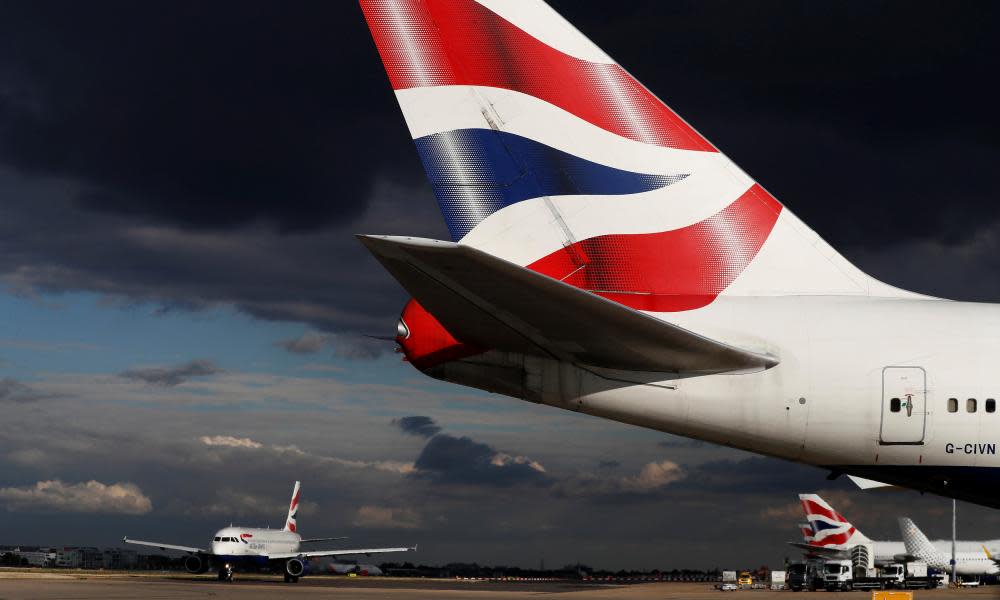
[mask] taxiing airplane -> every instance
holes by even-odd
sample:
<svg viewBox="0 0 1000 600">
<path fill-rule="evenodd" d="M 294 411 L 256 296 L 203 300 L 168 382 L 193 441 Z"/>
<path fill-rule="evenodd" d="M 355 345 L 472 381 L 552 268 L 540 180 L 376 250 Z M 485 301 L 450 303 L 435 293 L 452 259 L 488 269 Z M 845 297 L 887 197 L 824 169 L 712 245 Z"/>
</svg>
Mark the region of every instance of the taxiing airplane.
<svg viewBox="0 0 1000 600">
<path fill-rule="evenodd" d="M 123 543 L 153 547 L 163 550 L 173 550 L 189 553 L 184 562 L 185 569 L 192 574 L 203 574 L 214 568 L 218 570 L 218 580 L 223 581 L 232 580 L 234 571 L 239 565 L 266 566 L 275 571 L 281 570 L 284 574 L 284 581 L 294 583 L 308 572 L 310 558 L 355 555 L 365 555 L 416 550 L 416 547 L 374 548 L 303 551 L 299 548 L 302 543 L 347 539 L 342 537 L 302 539 L 298 532 L 297 521 L 301 487 L 296 480 L 285 526 L 280 530 L 229 526 L 216 532 L 209 549 L 124 538 Z"/>
<path fill-rule="evenodd" d="M 794 542 L 790 543 L 811 555 L 832 558 L 850 558 L 850 549 L 863 544 L 870 546 L 875 564 L 920 560 L 935 568 L 951 573 L 951 540 L 928 540 L 909 518 L 899 518 L 903 541 L 881 541 L 868 538 L 817 494 L 800 494 L 799 498 L 809 524 L 808 530 L 802 528 L 804 543 Z M 958 575 L 975 575 L 996 574 L 1000 571 L 991 557 L 989 548 L 1000 549 L 1000 540 L 970 541 L 958 540 L 956 544 L 956 562 Z"/>
<path fill-rule="evenodd" d="M 403 310 L 395 336 L 410 363 L 430 377 L 627 423 L 992 506 L 1000 506 L 997 398 L 1000 388 L 1000 306 L 949 301 L 913 293 L 883 283 L 859 270 L 631 75 L 541 0 L 361 0 L 361 6 L 450 232 L 451 241 L 392 236 L 360 235 L 360 240 L 413 297 Z M 834 168 L 827 182 L 851 194 L 850 174 Z M 664 36 L 680 24 L 663 23 Z"/>
</svg>

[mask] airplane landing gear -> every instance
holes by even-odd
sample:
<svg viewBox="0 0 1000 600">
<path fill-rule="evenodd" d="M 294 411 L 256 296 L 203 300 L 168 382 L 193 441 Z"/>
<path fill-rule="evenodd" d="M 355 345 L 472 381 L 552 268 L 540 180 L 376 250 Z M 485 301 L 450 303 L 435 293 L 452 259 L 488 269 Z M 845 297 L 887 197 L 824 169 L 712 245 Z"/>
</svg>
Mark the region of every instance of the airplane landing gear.
<svg viewBox="0 0 1000 600">
<path fill-rule="evenodd" d="M 234 570 L 231 565 L 227 564 L 220 568 L 218 575 L 218 580 L 221 582 L 232 582 L 233 578 Z"/>
<path fill-rule="evenodd" d="M 298 583 L 299 577 L 290 575 L 286 572 L 285 574 L 284 572 L 284 582 L 287 583 Z"/>
</svg>

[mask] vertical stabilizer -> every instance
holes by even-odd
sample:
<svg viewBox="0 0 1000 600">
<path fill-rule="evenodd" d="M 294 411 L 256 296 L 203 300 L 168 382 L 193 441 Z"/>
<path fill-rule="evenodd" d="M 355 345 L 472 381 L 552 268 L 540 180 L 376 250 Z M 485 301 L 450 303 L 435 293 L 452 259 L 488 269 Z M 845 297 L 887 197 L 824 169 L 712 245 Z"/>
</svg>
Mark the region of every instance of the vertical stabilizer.
<svg viewBox="0 0 1000 600">
<path fill-rule="evenodd" d="M 295 481 L 286 522 L 283 528 L 284 531 L 297 532 L 297 524 L 296 519 L 299 505 L 300 495 L 300 481 Z"/>
<path fill-rule="evenodd" d="M 639 310 L 662 313 L 694 310 L 711 304 L 718 296 L 829 295 L 900 295 L 859 271 L 622 67 L 541 0 L 360 0 L 361 6 L 453 240 Z"/>
<path fill-rule="evenodd" d="M 923 561 L 936 568 L 947 569 L 949 562 L 910 518 L 902 517 L 898 519 L 906 553 Z"/>
<path fill-rule="evenodd" d="M 870 543 L 870 539 L 857 530 L 846 518 L 832 508 L 832 506 L 816 494 L 800 494 L 799 499 L 814 535 L 812 545 L 827 547 L 833 549 L 848 549 L 859 544 Z"/>
</svg>

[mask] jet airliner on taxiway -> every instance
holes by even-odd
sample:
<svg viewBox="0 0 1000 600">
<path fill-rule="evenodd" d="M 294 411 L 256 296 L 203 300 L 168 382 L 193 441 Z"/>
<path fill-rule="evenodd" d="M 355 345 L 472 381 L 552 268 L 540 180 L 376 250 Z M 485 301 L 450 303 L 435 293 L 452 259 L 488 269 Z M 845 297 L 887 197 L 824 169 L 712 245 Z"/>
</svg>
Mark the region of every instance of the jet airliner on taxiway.
<svg viewBox="0 0 1000 600">
<path fill-rule="evenodd" d="M 307 573 L 309 558 L 400 552 L 417 549 L 407 547 L 300 551 L 300 543 L 337 540 L 342 538 L 320 538 L 302 539 L 298 533 L 297 520 L 301 485 L 296 480 L 285 526 L 280 530 L 229 526 L 218 531 L 213 538 L 210 550 L 200 548 L 123 538 L 124 543 L 153 547 L 163 550 L 175 550 L 189 553 L 184 562 L 185 569 L 192 574 L 202 574 L 213 568 L 217 568 L 219 580 L 231 580 L 235 568 L 240 565 L 270 566 L 274 571 L 283 570 L 285 582 L 297 582 L 299 578 Z"/>
<path fill-rule="evenodd" d="M 361 241 L 413 297 L 403 310 L 396 337 L 410 363 L 432 377 L 532 401 L 992 506 L 1000 506 L 997 447 L 1000 419 L 1000 307 L 931 298 L 883 284 L 854 266 L 633 77 L 541 0 L 361 0 L 361 6 L 453 240 L 361 235 Z M 822 185 L 849 186 L 836 168 Z"/>
</svg>

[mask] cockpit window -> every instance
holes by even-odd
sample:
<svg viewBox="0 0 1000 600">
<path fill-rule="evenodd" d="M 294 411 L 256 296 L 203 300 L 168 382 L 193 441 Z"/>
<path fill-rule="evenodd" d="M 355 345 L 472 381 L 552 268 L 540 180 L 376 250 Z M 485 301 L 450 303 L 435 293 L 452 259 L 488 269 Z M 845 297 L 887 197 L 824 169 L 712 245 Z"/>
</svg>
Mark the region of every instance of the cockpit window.
<svg viewBox="0 0 1000 600">
<path fill-rule="evenodd" d="M 217 536 L 217 537 L 214 538 L 215 543 L 216 542 L 220 542 L 221 540 L 221 538 Z"/>
</svg>

